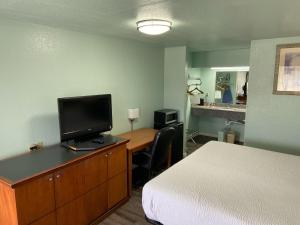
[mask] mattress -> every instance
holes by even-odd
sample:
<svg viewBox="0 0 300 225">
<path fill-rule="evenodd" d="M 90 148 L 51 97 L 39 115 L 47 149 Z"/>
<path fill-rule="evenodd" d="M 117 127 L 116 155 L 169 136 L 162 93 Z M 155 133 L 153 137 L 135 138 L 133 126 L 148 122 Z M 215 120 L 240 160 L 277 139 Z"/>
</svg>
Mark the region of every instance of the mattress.
<svg viewBox="0 0 300 225">
<path fill-rule="evenodd" d="M 144 212 L 149 219 L 160 222 L 164 225 L 300 225 L 300 156 L 296 156 L 248 147 L 219 142 L 210 142 L 147 183 L 143 189 L 142 201 Z"/>
</svg>

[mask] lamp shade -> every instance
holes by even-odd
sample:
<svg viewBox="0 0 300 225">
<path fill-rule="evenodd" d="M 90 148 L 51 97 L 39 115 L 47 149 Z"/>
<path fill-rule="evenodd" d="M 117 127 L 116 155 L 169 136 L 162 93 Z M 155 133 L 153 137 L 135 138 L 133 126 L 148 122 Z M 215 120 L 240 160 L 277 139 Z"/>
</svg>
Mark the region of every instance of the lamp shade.
<svg viewBox="0 0 300 225">
<path fill-rule="evenodd" d="M 139 108 L 135 108 L 133 109 L 128 109 L 128 119 L 132 120 L 135 119 L 139 118 L 139 113 L 140 115 Z"/>
</svg>

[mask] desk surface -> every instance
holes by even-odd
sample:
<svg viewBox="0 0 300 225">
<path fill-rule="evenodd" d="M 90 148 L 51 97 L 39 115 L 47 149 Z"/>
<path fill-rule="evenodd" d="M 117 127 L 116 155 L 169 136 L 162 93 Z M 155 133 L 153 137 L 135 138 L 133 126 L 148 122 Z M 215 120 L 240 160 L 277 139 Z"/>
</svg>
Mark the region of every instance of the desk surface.
<svg viewBox="0 0 300 225">
<path fill-rule="evenodd" d="M 152 128 L 141 128 L 143 129 L 138 129 L 131 132 L 124 133 L 117 136 L 126 139 L 130 140 L 129 141 L 127 144 L 127 148 L 129 152 L 130 151 L 134 152 L 143 149 L 148 146 L 153 142 L 155 135 L 157 132 L 158 131 Z"/>
</svg>

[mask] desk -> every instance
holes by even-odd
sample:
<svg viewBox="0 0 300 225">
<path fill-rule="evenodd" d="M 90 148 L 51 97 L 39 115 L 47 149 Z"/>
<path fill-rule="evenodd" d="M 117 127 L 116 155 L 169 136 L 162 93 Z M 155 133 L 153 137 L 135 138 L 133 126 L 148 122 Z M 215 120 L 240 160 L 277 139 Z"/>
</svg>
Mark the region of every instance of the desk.
<svg viewBox="0 0 300 225">
<path fill-rule="evenodd" d="M 136 130 L 135 130 L 131 132 L 124 133 L 117 136 L 126 139 L 130 140 L 127 144 L 127 149 L 128 169 L 128 190 L 129 196 L 131 196 L 132 180 L 132 154 L 135 152 L 140 151 L 151 145 L 157 132 L 157 130 L 150 128 L 144 128 Z"/>
</svg>

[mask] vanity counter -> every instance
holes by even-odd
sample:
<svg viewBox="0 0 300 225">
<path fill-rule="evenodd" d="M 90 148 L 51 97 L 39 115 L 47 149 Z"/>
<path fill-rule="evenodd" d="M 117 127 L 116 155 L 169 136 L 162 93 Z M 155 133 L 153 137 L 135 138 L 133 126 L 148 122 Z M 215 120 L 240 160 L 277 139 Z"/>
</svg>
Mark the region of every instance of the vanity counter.
<svg viewBox="0 0 300 225">
<path fill-rule="evenodd" d="M 210 105 L 206 106 L 202 106 L 195 104 L 193 105 L 192 106 L 191 111 L 192 115 L 197 116 L 207 116 L 223 118 L 231 120 L 236 120 L 234 121 L 241 120 L 245 120 L 245 118 L 246 108 L 242 107 L 237 107 Z"/>
</svg>

